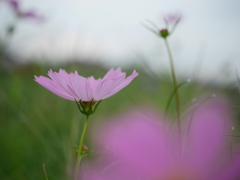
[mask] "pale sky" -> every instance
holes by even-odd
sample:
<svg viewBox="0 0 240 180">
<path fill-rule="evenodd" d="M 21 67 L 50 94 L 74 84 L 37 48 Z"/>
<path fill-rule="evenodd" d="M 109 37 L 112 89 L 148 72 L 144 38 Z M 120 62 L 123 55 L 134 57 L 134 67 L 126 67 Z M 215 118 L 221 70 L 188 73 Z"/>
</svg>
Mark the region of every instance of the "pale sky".
<svg viewBox="0 0 240 180">
<path fill-rule="evenodd" d="M 57 62 L 67 58 L 76 57 L 88 59 L 101 62 L 110 67 L 126 66 L 130 63 L 140 63 L 143 56 L 146 60 L 146 63 L 155 70 L 169 69 L 169 65 L 163 40 L 159 38 L 144 28 L 140 23 L 146 23 L 145 19 L 149 19 L 157 24 L 160 28 L 164 28 L 163 16 L 169 13 L 181 13 L 183 18 L 173 35 L 169 39 L 178 73 L 180 74 L 184 73 L 191 78 L 193 71 L 197 70 L 201 64 L 201 78 L 215 77 L 224 72 L 221 68 L 225 69 L 229 66 L 230 72 L 234 78 L 236 68 L 240 71 L 240 4 L 240 0 L 127 0 L 31 0 L 20 0 L 23 10 L 34 9 L 40 14 L 45 16 L 47 20 L 44 24 L 39 24 L 26 20 L 18 23 L 17 31 L 12 40 L 11 46 L 17 54 L 25 58 L 36 57 L 40 59 L 47 57 Z M 10 18 L 11 12 L 2 2 L 0 5 L 0 20 L 2 27 L 13 20 Z M 201 63 L 196 62 L 201 59 Z M 1 33 L 4 29 L 0 29 Z"/>
</svg>

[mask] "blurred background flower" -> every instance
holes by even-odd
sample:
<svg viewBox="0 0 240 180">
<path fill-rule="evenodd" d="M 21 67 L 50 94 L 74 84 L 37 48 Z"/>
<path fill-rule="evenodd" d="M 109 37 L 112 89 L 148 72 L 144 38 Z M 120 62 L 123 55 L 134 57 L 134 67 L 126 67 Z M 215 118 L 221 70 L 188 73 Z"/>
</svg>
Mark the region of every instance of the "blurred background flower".
<svg viewBox="0 0 240 180">
<path fill-rule="evenodd" d="M 12 9 L 17 18 L 28 19 L 33 19 L 40 22 L 44 21 L 44 18 L 42 16 L 38 15 L 32 10 L 27 11 L 23 11 L 20 7 L 19 1 L 15 0 L 0 0 L 8 4 Z"/>
<path fill-rule="evenodd" d="M 193 111 L 185 123 L 185 127 L 182 138 L 179 137 L 174 126 L 169 123 L 152 111 L 144 110 L 135 111 L 130 111 L 120 117 L 116 117 L 114 122 L 109 123 L 110 125 L 103 127 L 100 134 L 103 134 L 94 139 L 100 147 L 99 149 L 105 149 L 103 155 L 100 155 L 99 161 L 95 166 L 90 166 L 89 169 L 83 169 L 82 179 L 87 180 L 99 180 L 103 179 L 108 180 L 120 179 L 129 180 L 135 179 L 144 180 L 180 180 L 190 180 L 194 179 L 199 180 L 210 180 L 214 179 L 229 180 L 234 180 L 240 177 L 239 171 L 238 167 L 240 163 L 240 154 L 237 155 L 228 148 L 228 152 L 226 149 L 230 142 L 228 138 L 231 128 L 232 120 L 228 113 L 228 105 L 220 98 L 216 98 L 205 102 Z"/>
<path fill-rule="evenodd" d="M 0 5 L 4 4 L 11 8 L 12 10 L 12 15 L 15 16 L 11 19 L 6 18 L 6 14 L 4 14 L 4 20 L 7 20 L 6 24 L 2 23 L 2 27 L 0 30 L 0 66 L 1 70 L 5 68 L 6 68 L 9 64 L 11 68 L 13 65 L 17 63 L 22 63 L 19 61 L 19 57 L 14 57 L 12 52 L 11 47 L 13 44 L 11 41 L 14 39 L 13 36 L 15 34 L 16 30 L 19 25 L 18 23 L 23 20 L 28 19 L 30 19 L 35 21 L 39 23 L 41 23 L 45 21 L 44 17 L 39 15 L 34 11 L 36 10 L 23 11 L 20 6 L 21 5 L 19 1 L 17 0 L 0 0 Z"/>
<path fill-rule="evenodd" d="M 167 23 L 175 25 L 173 24 L 175 24 L 179 22 L 182 18 L 181 16 L 183 16 L 179 13 L 176 12 L 171 14 L 167 14 L 164 16 L 164 20 L 165 19 Z"/>
</svg>

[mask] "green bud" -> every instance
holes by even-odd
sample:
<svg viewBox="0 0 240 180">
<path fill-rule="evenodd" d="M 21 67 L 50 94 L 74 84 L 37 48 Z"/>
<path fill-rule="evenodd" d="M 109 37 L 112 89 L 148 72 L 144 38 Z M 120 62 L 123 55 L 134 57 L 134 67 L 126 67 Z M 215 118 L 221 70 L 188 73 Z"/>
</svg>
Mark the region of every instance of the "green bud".
<svg viewBox="0 0 240 180">
<path fill-rule="evenodd" d="M 82 154 L 87 154 L 88 152 L 88 147 L 87 146 L 83 144 L 82 146 L 81 153 Z"/>
<path fill-rule="evenodd" d="M 160 31 L 160 36 L 164 38 L 164 39 L 168 37 L 170 34 L 168 30 L 169 29 L 163 29 L 161 30 Z"/>
</svg>

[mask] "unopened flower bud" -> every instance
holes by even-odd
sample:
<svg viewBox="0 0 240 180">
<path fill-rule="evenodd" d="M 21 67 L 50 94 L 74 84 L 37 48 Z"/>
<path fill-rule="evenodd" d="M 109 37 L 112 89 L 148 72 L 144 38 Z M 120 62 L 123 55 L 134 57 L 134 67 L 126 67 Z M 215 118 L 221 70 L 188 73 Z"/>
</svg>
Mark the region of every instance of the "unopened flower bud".
<svg viewBox="0 0 240 180">
<path fill-rule="evenodd" d="M 164 39 L 170 35 L 169 31 L 167 30 L 169 29 L 164 29 L 160 30 L 160 33 L 161 37 L 165 38 Z"/>
<path fill-rule="evenodd" d="M 88 147 L 87 146 L 83 144 L 82 146 L 81 153 L 82 154 L 87 154 L 88 150 Z"/>
</svg>

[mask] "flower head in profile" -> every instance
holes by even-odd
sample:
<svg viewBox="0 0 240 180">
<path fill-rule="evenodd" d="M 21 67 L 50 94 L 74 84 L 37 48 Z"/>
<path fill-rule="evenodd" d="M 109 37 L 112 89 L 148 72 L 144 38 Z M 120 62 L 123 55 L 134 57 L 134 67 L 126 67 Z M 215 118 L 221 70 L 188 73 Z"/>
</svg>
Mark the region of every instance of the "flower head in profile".
<svg viewBox="0 0 240 180">
<path fill-rule="evenodd" d="M 182 15 L 178 13 L 170 13 L 166 15 L 165 14 L 164 19 L 166 26 L 164 29 L 160 29 L 160 31 L 159 32 L 161 37 L 166 38 L 171 34 L 173 33 L 177 25 L 180 21 L 182 17 Z"/>
<path fill-rule="evenodd" d="M 81 102 L 85 103 L 92 102 L 96 102 L 107 98 L 111 96 L 119 91 L 128 85 L 138 74 L 134 69 L 133 73 L 127 77 L 125 72 L 121 72 L 121 68 L 114 70 L 112 67 L 103 78 L 96 79 L 92 76 L 87 78 L 80 76 L 77 71 L 73 73 L 68 74 L 65 70 L 61 69 L 57 72 L 53 72 L 52 70 L 49 70 L 48 75 L 50 79 L 46 77 L 42 76 L 35 76 L 35 81 L 41 85 L 55 94 L 61 97 L 69 100 Z"/>
<path fill-rule="evenodd" d="M 15 14 L 18 18 L 27 19 L 31 19 L 35 20 L 39 22 L 43 22 L 45 20 L 44 17 L 41 16 L 37 14 L 32 10 L 27 11 L 23 11 L 20 7 L 20 5 L 18 1 L 16 0 L 0 0 L 6 2 L 11 8 Z"/>
<path fill-rule="evenodd" d="M 105 156 L 100 158 L 100 161 L 96 163 L 94 167 L 84 167 L 82 174 L 82 180 L 136 180 L 235 180 L 240 177 L 239 171 L 240 163 L 240 154 L 231 159 L 231 151 L 226 151 L 227 136 L 229 127 L 228 125 L 226 105 L 219 99 L 205 103 L 195 111 L 191 116 L 190 120 L 186 125 L 186 129 L 183 143 L 179 143 L 179 138 L 174 127 L 168 125 L 155 113 L 146 111 L 136 112 L 136 111 L 129 113 L 124 116 L 119 118 L 119 121 L 111 122 L 110 125 L 103 129 L 102 135 L 97 137 L 97 143 L 101 142 L 100 148 L 105 150 Z"/>
<path fill-rule="evenodd" d="M 148 25 L 143 24 L 143 26 L 158 36 L 165 39 L 171 35 L 174 31 L 177 25 L 181 20 L 182 19 L 182 15 L 179 13 L 167 13 L 163 18 L 165 22 L 165 26 L 164 28 L 160 28 L 153 22 L 149 20 L 146 21 L 153 27 L 146 26 Z"/>
</svg>

